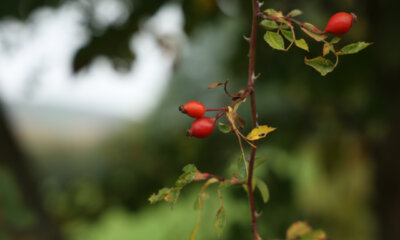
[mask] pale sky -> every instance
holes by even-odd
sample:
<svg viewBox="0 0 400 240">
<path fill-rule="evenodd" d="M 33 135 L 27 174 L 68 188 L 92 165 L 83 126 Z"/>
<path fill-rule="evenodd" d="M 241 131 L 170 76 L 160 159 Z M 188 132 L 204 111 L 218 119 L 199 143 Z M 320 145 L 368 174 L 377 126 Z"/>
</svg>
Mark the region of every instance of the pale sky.
<svg viewBox="0 0 400 240">
<path fill-rule="evenodd" d="M 99 58 L 95 60 L 88 70 L 73 76 L 71 70 L 71 63 L 76 50 L 87 41 L 88 36 L 81 24 L 84 14 L 77 2 L 66 4 L 57 9 L 45 8 L 38 10 L 24 23 L 12 19 L 0 22 L 0 97 L 7 103 L 22 103 L 29 106 L 55 107 L 102 113 L 130 119 L 139 119 L 145 116 L 158 102 L 164 91 L 172 70 L 173 61 L 175 56 L 162 50 L 157 44 L 154 34 L 167 34 L 175 36 L 178 40 L 183 38 L 183 15 L 179 6 L 175 5 L 168 5 L 162 8 L 155 16 L 145 23 L 143 29 L 133 37 L 131 46 L 136 54 L 136 60 L 131 71 L 126 73 L 121 73 L 114 70 L 107 58 Z M 100 26 L 121 23 L 126 17 L 129 9 L 118 0 L 97 0 L 95 6 L 96 17 Z M 31 98 L 24 97 L 27 87 L 33 81 L 38 83 Z M 82 0 L 81 3 L 89 2 Z"/>
</svg>

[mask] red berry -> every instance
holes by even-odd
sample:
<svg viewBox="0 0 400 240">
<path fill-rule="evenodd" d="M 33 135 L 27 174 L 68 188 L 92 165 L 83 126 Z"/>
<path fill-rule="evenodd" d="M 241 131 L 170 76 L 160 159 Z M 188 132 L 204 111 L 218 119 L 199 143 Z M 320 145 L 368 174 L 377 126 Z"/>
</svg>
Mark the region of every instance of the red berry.
<svg viewBox="0 0 400 240">
<path fill-rule="evenodd" d="M 185 113 L 191 117 L 195 118 L 199 118 L 203 116 L 205 112 L 205 106 L 201 103 L 197 101 L 191 101 L 181 106 L 180 105 L 179 110 L 183 113 Z"/>
<path fill-rule="evenodd" d="M 193 136 L 199 138 L 204 138 L 210 135 L 213 131 L 215 125 L 216 119 L 214 118 L 204 117 L 203 117 L 196 119 L 192 124 L 191 129 L 188 130 L 187 135 L 189 136 Z"/>
<path fill-rule="evenodd" d="M 356 22 L 357 18 L 355 14 L 353 13 L 340 12 L 335 14 L 329 19 L 329 20 L 325 30 L 326 33 L 339 34 L 343 34 L 348 32 L 352 26 L 352 24 Z"/>
</svg>

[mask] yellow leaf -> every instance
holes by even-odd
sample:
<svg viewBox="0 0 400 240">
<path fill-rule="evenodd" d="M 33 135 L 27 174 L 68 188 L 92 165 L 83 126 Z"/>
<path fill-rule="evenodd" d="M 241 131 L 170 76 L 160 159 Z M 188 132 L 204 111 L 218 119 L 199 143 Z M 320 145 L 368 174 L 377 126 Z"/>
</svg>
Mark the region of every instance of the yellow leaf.
<svg viewBox="0 0 400 240">
<path fill-rule="evenodd" d="M 247 139 L 252 141 L 260 139 L 266 137 L 268 133 L 269 133 L 277 129 L 266 125 L 262 125 L 260 126 L 255 128 L 247 135 Z"/>
</svg>

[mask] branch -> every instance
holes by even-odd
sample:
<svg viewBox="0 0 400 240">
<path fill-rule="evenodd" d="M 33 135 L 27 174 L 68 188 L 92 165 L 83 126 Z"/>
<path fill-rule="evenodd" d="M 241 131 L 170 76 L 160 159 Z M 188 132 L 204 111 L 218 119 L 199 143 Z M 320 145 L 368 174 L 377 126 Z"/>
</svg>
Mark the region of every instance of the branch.
<svg viewBox="0 0 400 240">
<path fill-rule="evenodd" d="M 250 46 L 249 53 L 248 57 L 249 57 L 248 84 L 248 88 L 253 90 L 250 92 L 251 104 L 252 122 L 253 128 L 258 126 L 258 120 L 256 106 L 255 96 L 255 92 L 254 88 L 256 76 L 255 75 L 255 59 L 256 51 L 257 29 L 258 24 L 257 21 L 257 17 L 259 13 L 259 5 L 260 3 L 256 0 L 252 0 L 253 9 L 252 22 L 252 26 L 251 35 L 249 41 Z M 260 240 L 261 238 L 258 233 L 257 219 L 254 198 L 253 189 L 252 185 L 255 156 L 256 152 L 256 148 L 252 148 L 249 161 L 249 168 L 247 184 L 251 212 L 252 224 L 252 229 L 254 237 L 254 240 Z M 254 141 L 254 145 L 257 146 L 257 141 Z"/>
<path fill-rule="evenodd" d="M 254 90 L 254 88 L 250 87 L 247 89 L 243 89 L 244 91 L 244 93 L 236 98 L 236 99 L 232 101 L 232 102 L 229 106 L 232 107 L 233 107 L 238 103 L 246 99 Z M 212 109 L 206 109 L 206 111 L 216 111 L 220 110 L 220 111 L 216 116 L 215 118 L 218 119 L 228 111 L 228 106 L 227 107 L 218 108 Z"/>
<path fill-rule="evenodd" d="M 213 174 L 207 173 L 205 173 L 197 172 L 195 178 L 191 179 L 194 181 L 202 181 L 207 179 L 214 178 L 218 180 L 218 181 L 222 183 L 224 182 L 228 182 L 235 185 L 246 184 L 246 182 L 244 181 L 242 181 L 234 177 L 230 179 L 226 179 L 222 177 Z"/>
<path fill-rule="evenodd" d="M 314 26 L 313 28 L 308 28 L 305 23 L 293 18 L 288 16 L 278 17 L 273 17 L 261 12 L 260 11 L 257 15 L 262 18 L 271 20 L 276 21 L 280 19 L 284 19 L 291 22 L 295 23 L 301 27 L 305 27 L 309 30 L 317 34 L 324 34 L 325 32 L 321 30 Z"/>
</svg>

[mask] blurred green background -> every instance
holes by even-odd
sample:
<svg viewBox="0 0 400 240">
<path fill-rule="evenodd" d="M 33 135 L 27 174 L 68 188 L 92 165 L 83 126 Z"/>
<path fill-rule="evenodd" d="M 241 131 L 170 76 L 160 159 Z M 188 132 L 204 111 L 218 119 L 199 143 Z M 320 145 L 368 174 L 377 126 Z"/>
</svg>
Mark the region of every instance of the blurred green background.
<svg viewBox="0 0 400 240">
<path fill-rule="evenodd" d="M 209 108 L 227 105 L 229 101 L 221 89 L 206 90 L 210 83 L 230 80 L 229 88 L 235 92 L 246 85 L 248 45 L 241 36 L 249 35 L 251 7 L 250 0 L 187 0 L 183 1 L 145 0 L 7 0 L 0 3 L 0 172 L 0 240 L 95 240 L 187 239 L 196 222 L 198 212 L 192 208 L 202 184 L 194 183 L 185 188 L 172 212 L 167 204 L 150 205 L 147 200 L 150 194 L 165 186 L 172 186 L 186 164 L 193 163 L 202 171 L 229 177 L 229 167 L 240 155 L 236 136 L 215 131 L 209 138 L 202 140 L 184 137 L 192 120 L 178 112 L 178 106 L 190 100 L 202 101 Z M 399 142 L 400 98 L 399 89 L 400 51 L 397 40 L 400 36 L 397 19 L 398 3 L 394 1 L 359 1 L 353 0 L 327 1 L 265 1 L 264 6 L 289 11 L 297 7 L 305 13 L 298 19 L 310 22 L 323 29 L 330 16 L 337 11 L 356 12 L 359 22 L 343 37 L 342 44 L 363 40 L 375 43 L 357 55 L 344 56 L 335 71 L 324 78 L 303 63 L 304 56 L 311 57 L 320 55 L 321 46 L 310 42 L 311 54 L 295 48 L 286 53 L 271 50 L 262 39 L 263 29 L 259 33 L 256 68 L 262 75 L 256 84 L 259 121 L 279 129 L 260 142 L 257 156 L 268 158 L 267 164 L 257 169 L 256 175 L 266 181 L 270 189 L 271 199 L 265 206 L 256 192 L 257 208 L 262 214 L 259 220 L 260 233 L 266 239 L 284 238 L 287 227 L 294 221 L 307 220 L 313 227 L 325 229 L 330 239 L 351 240 L 400 239 L 400 205 Z M 227 226 L 221 239 L 251 239 L 250 217 L 246 194 L 239 186 L 222 191 L 227 213 Z M 198 239 L 218 239 L 212 225 L 219 203 L 216 188 L 210 187 Z M 238 112 L 250 123 L 249 107 L 246 102 Z M 61 76 L 65 76 L 64 83 L 54 86 Z M 132 74 L 142 68 L 142 74 Z M 53 66 L 62 66 L 60 72 Z"/>
</svg>

